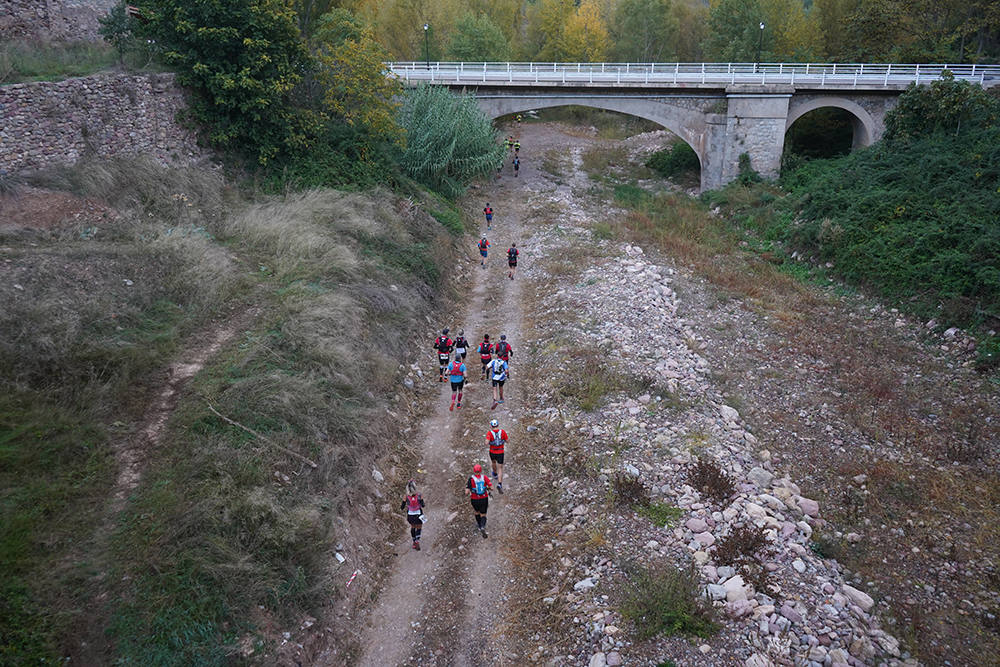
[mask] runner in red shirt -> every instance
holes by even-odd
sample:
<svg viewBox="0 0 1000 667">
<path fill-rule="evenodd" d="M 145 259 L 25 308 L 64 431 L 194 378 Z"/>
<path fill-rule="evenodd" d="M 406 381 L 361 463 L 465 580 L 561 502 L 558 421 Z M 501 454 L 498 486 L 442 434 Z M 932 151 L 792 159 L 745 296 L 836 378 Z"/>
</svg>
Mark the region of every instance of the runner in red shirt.
<svg viewBox="0 0 1000 667">
<path fill-rule="evenodd" d="M 516 243 L 512 243 L 511 247 L 507 251 L 509 270 L 508 276 L 512 281 L 514 278 L 517 265 L 519 252 L 516 247 Z"/>
<path fill-rule="evenodd" d="M 421 495 L 418 493 L 415 481 L 411 479 L 407 485 L 407 490 L 399 509 L 407 511 L 407 521 L 410 526 L 411 537 L 413 541 L 412 548 L 419 551 L 422 528 L 424 519 L 423 510 L 425 503 Z"/>
<path fill-rule="evenodd" d="M 488 250 L 490 246 L 490 243 L 484 234 L 477 246 L 480 252 L 481 258 L 481 266 L 485 266 L 485 262 L 488 256 Z"/>
<path fill-rule="evenodd" d="M 481 465 L 475 464 L 473 468 L 473 473 L 468 479 L 465 491 L 470 498 L 479 531 L 484 539 L 488 537 L 486 530 L 488 500 L 492 484 L 488 476 L 483 474 Z"/>
<path fill-rule="evenodd" d="M 493 479 L 497 480 L 497 491 L 502 494 L 503 492 L 503 470 L 505 449 L 505 445 L 508 440 L 508 436 L 505 430 L 499 427 L 498 420 L 494 419 L 490 423 L 490 429 L 486 435 L 486 442 L 489 449 L 489 456 L 492 466 L 492 473 Z"/>
</svg>

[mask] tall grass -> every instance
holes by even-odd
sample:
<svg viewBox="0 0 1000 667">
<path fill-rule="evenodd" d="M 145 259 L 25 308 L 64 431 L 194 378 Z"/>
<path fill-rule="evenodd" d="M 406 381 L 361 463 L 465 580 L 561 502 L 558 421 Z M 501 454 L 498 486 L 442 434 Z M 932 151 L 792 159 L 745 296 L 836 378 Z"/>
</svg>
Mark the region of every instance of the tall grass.
<svg viewBox="0 0 1000 667">
<path fill-rule="evenodd" d="M 0 46 L 0 84 L 36 81 L 52 81 L 79 76 L 85 76 L 114 66 L 117 60 L 117 55 L 114 49 L 102 42 L 71 42 L 13 41 Z"/>
<path fill-rule="evenodd" d="M 10 233 L 11 279 L 0 285 L 2 327 L 13 334 L 0 340 L 0 490 L 0 588 L 3 592 L 0 655 L 35 661 L 66 654 L 83 663 L 108 657 L 128 664 L 229 664 L 236 640 L 256 632 L 249 620 L 262 605 L 270 616 L 287 621 L 332 595 L 327 550 L 346 495 L 365 493 L 372 458 L 390 444 L 395 427 L 386 416 L 400 362 L 408 361 L 411 333 L 435 300 L 438 271 L 454 253 L 453 235 L 414 203 L 382 190 L 368 194 L 315 190 L 277 198 L 236 192 L 212 172 L 166 170 L 143 161 L 90 164 L 32 176 L 32 184 L 81 194 L 112 206 L 120 215 L 82 238 L 72 222 L 47 234 Z M 113 446 L 137 426 L 164 379 L 159 371 L 197 337 L 238 322 L 233 341 L 187 384 L 155 450 L 146 451 L 143 475 L 108 540 L 95 539 L 116 475 Z"/>
</svg>

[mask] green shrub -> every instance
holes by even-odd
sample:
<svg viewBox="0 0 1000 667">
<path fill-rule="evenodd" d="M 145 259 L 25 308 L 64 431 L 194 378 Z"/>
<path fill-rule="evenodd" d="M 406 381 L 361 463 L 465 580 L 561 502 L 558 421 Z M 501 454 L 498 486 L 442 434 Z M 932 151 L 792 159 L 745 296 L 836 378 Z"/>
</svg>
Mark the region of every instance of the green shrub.
<svg viewBox="0 0 1000 667">
<path fill-rule="evenodd" d="M 441 210 L 436 210 L 432 209 L 429 211 L 432 217 L 448 230 L 452 234 L 458 236 L 465 233 L 465 225 L 462 218 L 462 214 L 456 209 L 449 207 Z"/>
<path fill-rule="evenodd" d="M 627 564 L 622 567 L 626 577 L 622 606 L 622 615 L 634 624 L 638 636 L 644 640 L 660 635 L 682 635 L 700 637 L 709 637 L 719 629 L 713 619 L 712 609 L 701 595 L 698 576 L 693 569 L 682 570 L 669 566 L 647 568 L 633 564 Z"/>
<path fill-rule="evenodd" d="M 614 186 L 614 197 L 616 202 L 631 208 L 637 208 L 645 204 L 650 201 L 652 196 L 650 192 L 642 188 L 632 184 L 620 184 Z"/>
<path fill-rule="evenodd" d="M 679 519 L 683 514 L 683 509 L 661 502 L 651 502 L 648 504 L 638 508 L 639 514 L 651 520 L 656 526 L 663 527 L 671 525 Z"/>
<path fill-rule="evenodd" d="M 700 162 L 693 148 L 684 141 L 675 142 L 671 147 L 652 153 L 646 162 L 646 166 L 655 171 L 666 178 L 670 178 L 691 173 L 697 173 L 700 168 Z"/>
<path fill-rule="evenodd" d="M 400 116 L 400 124 L 406 131 L 407 143 L 399 162 L 405 172 L 419 182 L 448 196 L 458 196 L 473 179 L 491 176 L 504 159 L 505 151 L 491 122 L 478 108 L 472 95 L 456 95 L 443 86 L 421 86 L 408 91 Z"/>
<path fill-rule="evenodd" d="M 869 287 L 929 316 L 939 316 L 938 305 L 947 306 L 950 319 L 962 324 L 1000 320 L 1000 166 L 1000 127 L 966 131 L 958 136 L 940 133 L 903 143 L 884 144 L 834 160 L 814 161 L 782 179 L 792 193 L 787 202 L 798 218 L 784 228 L 783 235 L 791 244 L 835 265 L 838 272 L 852 282 Z"/>
</svg>

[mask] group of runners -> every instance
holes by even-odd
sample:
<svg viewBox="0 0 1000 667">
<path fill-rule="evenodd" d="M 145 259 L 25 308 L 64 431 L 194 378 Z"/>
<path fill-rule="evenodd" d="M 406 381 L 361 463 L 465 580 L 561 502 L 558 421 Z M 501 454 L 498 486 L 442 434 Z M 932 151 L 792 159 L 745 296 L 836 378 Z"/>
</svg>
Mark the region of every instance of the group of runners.
<svg viewBox="0 0 1000 667">
<path fill-rule="evenodd" d="M 433 346 L 437 353 L 439 365 L 439 382 L 444 382 L 446 374 L 451 385 L 452 393 L 449 410 L 461 409 L 465 383 L 468 378 L 468 370 L 465 361 L 471 346 L 464 335 L 464 330 L 460 330 L 455 340 L 449 339 L 449 329 L 445 328 L 435 341 Z M 489 334 L 484 334 L 483 339 L 476 348 L 481 364 L 480 382 L 489 376 L 493 387 L 493 409 L 504 402 L 504 385 L 510 376 L 510 361 L 513 355 L 513 350 L 505 334 L 501 334 L 499 341 L 491 342 Z"/>
<path fill-rule="evenodd" d="M 485 438 L 491 465 L 491 474 L 487 474 L 480 463 L 473 464 L 472 473 L 465 482 L 465 493 L 471 503 L 478 531 L 484 539 L 488 537 L 486 526 L 489 500 L 495 487 L 498 493 L 503 494 L 503 474 L 505 447 L 509 438 L 507 432 L 501 428 L 497 419 L 492 419 Z M 412 549 L 419 551 L 422 527 L 426 520 L 424 513 L 425 501 L 419 492 L 415 481 L 410 479 L 400 509 L 406 512 L 412 543 Z"/>
<path fill-rule="evenodd" d="M 465 486 L 465 492 L 471 502 L 477 527 L 483 538 L 487 538 L 486 524 L 489 499 L 494 489 L 503 494 L 503 467 L 508 434 L 494 417 L 484 439 L 492 469 L 488 475 L 479 463 L 475 464 Z M 468 378 L 468 368 L 465 362 L 471 348 L 461 329 L 453 341 L 449 336 L 449 329 L 445 328 L 434 342 L 439 364 L 439 382 L 443 382 L 447 374 L 452 389 L 449 410 L 461 409 L 465 384 Z M 514 352 L 504 333 L 496 343 L 492 342 L 489 334 L 485 334 L 476 348 L 481 367 L 480 382 L 489 377 L 493 388 L 492 411 L 504 402 L 504 384 L 510 376 L 510 362 Z M 413 549 L 420 550 L 420 538 L 425 517 L 423 513 L 425 501 L 418 491 L 414 480 L 410 480 L 400 507 L 406 513 L 411 535 Z"/>
<path fill-rule="evenodd" d="M 477 527 L 484 540 L 488 535 L 486 527 L 489 499 L 494 489 L 502 495 L 505 448 L 508 441 L 508 434 L 494 417 L 484 438 L 492 470 L 487 474 L 480 463 L 474 464 L 464 490 L 472 505 Z M 449 336 L 449 329 L 445 328 L 433 343 L 439 362 L 439 382 L 444 382 L 447 374 L 451 387 L 450 411 L 462 408 L 465 385 L 468 380 L 468 368 L 465 362 L 471 347 L 462 329 L 453 341 Z M 504 402 L 504 385 L 510 377 L 510 366 L 513 350 L 504 333 L 496 343 L 492 342 L 489 334 L 484 334 L 483 339 L 476 347 L 480 362 L 480 382 L 489 377 L 493 390 L 492 411 Z M 412 541 L 412 548 L 419 551 L 423 523 L 427 520 L 424 514 L 425 501 L 419 492 L 415 481 L 410 479 L 399 510 L 406 512 Z M 504 143 L 513 155 L 512 166 L 517 178 L 520 165 L 519 156 L 520 142 L 510 134 Z M 516 244 L 512 242 L 507 252 L 509 279 L 514 280 L 519 254 Z M 481 258 L 481 266 L 485 267 L 491 243 L 484 232 L 477 245 Z M 491 230 L 494 212 L 488 201 L 483 210 L 487 230 Z M 519 126 L 522 119 L 519 114 L 517 120 Z"/>
<path fill-rule="evenodd" d="M 514 176 L 515 178 L 519 176 L 520 160 L 519 156 L 520 144 L 519 140 L 510 135 L 505 141 L 505 144 L 508 150 L 508 154 L 512 156 L 512 164 Z"/>
<path fill-rule="evenodd" d="M 510 247 L 506 250 L 508 267 L 508 279 L 514 280 L 518 264 L 519 252 L 516 242 L 512 242 Z M 477 244 L 481 259 L 481 266 L 485 268 L 491 244 L 485 232 Z M 487 230 L 492 230 L 493 210 L 489 202 L 487 202 L 483 210 L 486 222 Z"/>
</svg>

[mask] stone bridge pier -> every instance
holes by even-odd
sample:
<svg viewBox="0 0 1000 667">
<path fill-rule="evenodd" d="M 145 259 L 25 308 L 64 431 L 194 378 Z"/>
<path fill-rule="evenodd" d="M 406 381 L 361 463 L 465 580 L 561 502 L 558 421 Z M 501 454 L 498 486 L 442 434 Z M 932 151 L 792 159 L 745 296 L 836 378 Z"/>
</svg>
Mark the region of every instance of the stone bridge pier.
<svg viewBox="0 0 1000 667">
<path fill-rule="evenodd" d="M 886 112 L 897 103 L 898 93 L 879 94 L 866 91 L 860 94 L 799 90 L 789 86 L 765 85 L 732 85 L 718 90 L 693 90 L 689 92 L 639 93 L 619 89 L 567 91 L 486 88 L 480 87 L 470 91 L 476 96 L 479 107 L 491 118 L 529 110 L 569 105 L 578 105 L 615 111 L 647 119 L 671 131 L 691 146 L 701 162 L 701 190 L 716 189 L 738 178 L 740 156 L 745 153 L 749 156 L 751 167 L 764 177 L 773 178 L 778 176 L 787 131 L 796 120 L 813 110 L 830 107 L 843 109 L 851 115 L 854 129 L 853 147 L 857 148 L 870 145 L 882 137 Z"/>
</svg>

